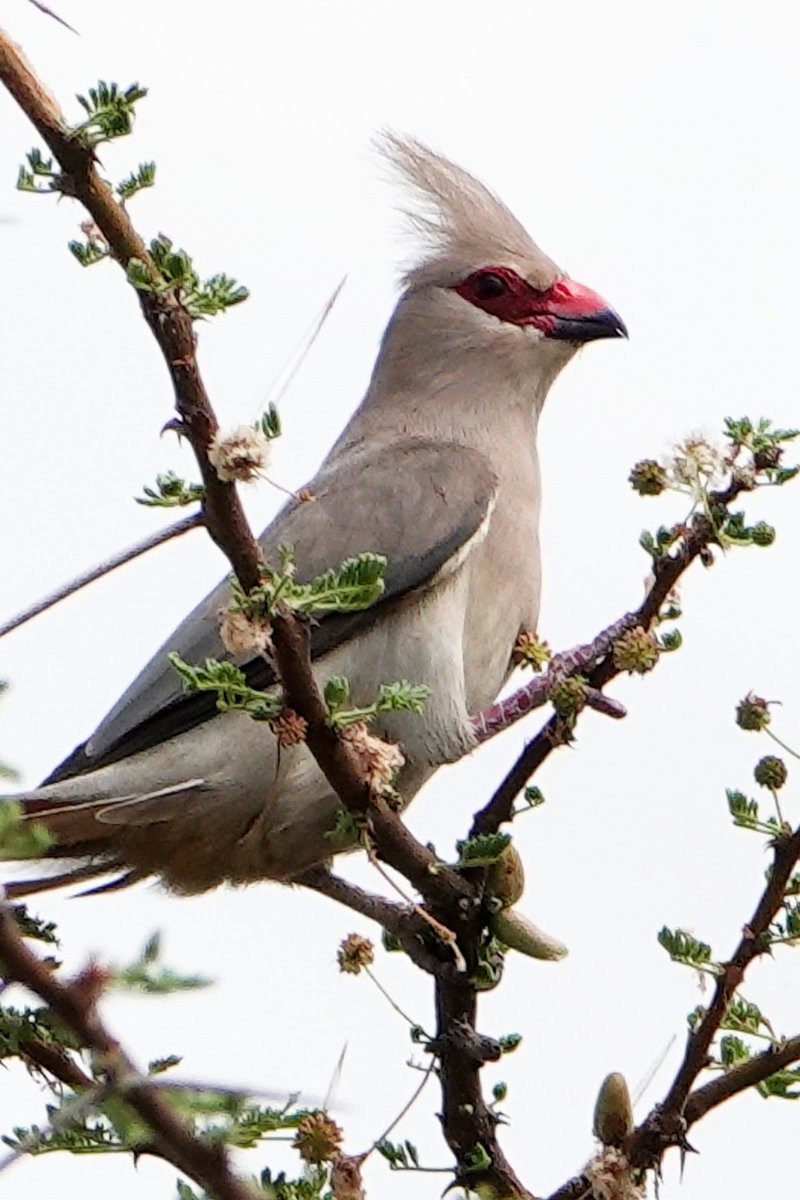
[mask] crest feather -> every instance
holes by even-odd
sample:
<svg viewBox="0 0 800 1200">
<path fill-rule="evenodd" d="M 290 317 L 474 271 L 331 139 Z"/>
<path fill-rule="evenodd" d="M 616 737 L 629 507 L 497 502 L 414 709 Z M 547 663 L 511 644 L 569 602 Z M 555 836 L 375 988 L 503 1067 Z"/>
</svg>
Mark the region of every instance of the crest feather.
<svg viewBox="0 0 800 1200">
<path fill-rule="evenodd" d="M 541 252 L 520 223 L 500 199 L 470 173 L 415 139 L 385 130 L 378 140 L 379 150 L 411 197 L 411 204 L 403 210 L 422 251 L 422 259 L 407 268 L 403 280 L 410 287 L 428 284 L 450 285 L 483 266 L 510 266 L 538 287 L 548 287 L 560 273 L 555 264 Z"/>
</svg>

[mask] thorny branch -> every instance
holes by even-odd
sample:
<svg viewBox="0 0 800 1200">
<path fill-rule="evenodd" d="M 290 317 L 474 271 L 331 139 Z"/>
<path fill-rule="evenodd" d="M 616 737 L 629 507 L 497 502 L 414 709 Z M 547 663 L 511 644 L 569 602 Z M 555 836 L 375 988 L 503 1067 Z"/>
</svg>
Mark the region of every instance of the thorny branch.
<svg viewBox="0 0 800 1200">
<path fill-rule="evenodd" d="M 308 746 L 345 805 L 354 813 L 368 816 L 370 831 L 379 855 L 403 874 L 433 906 L 445 910 L 449 919 L 461 916 L 460 902 L 477 911 L 473 888 L 462 877 L 439 862 L 431 851 L 415 840 L 385 799 L 371 797 L 360 764 L 349 744 L 341 740 L 327 722 L 327 712 L 312 673 L 307 624 L 288 613 L 277 613 L 272 626 L 277 663 L 288 705 L 306 720 Z M 192 445 L 200 468 L 204 490 L 203 518 L 210 535 L 227 557 L 245 592 L 260 583 L 261 550 L 250 529 L 234 486 L 219 479 L 207 452 L 219 428 L 198 367 L 192 320 L 173 292 L 136 292 L 145 319 L 164 356 L 173 385 L 180 431 Z M 72 134 L 59 109 L 6 34 L 0 31 L 0 78 L 38 130 L 61 167 L 70 194 L 83 203 L 107 243 L 112 256 L 125 270 L 133 257 L 141 261 L 157 276 L 157 268 L 123 206 L 115 200 L 111 187 L 97 172 L 93 153 Z M 170 1154 L 168 1125 L 157 1126 Z M 150 1113 L 160 1119 L 158 1107 Z"/>
<path fill-rule="evenodd" d="M 790 835 L 779 836 L 774 845 L 773 860 L 765 888 L 732 956 L 722 967 L 710 1002 L 700 1023 L 689 1036 L 683 1060 L 665 1097 L 630 1134 L 623 1145 L 625 1155 L 633 1170 L 658 1169 L 664 1153 L 671 1147 L 688 1148 L 687 1131 L 711 1110 L 741 1092 L 762 1082 L 783 1068 L 800 1061 L 800 1036 L 795 1036 L 732 1068 L 710 1082 L 692 1090 L 694 1082 L 708 1065 L 711 1045 L 719 1031 L 735 992 L 741 985 L 748 967 L 755 958 L 769 952 L 768 930 L 784 902 L 788 882 L 800 858 L 800 830 L 800 826 Z M 583 1174 L 569 1181 L 550 1196 L 547 1200 L 588 1200 L 592 1195 L 590 1180 Z"/>
<path fill-rule="evenodd" d="M 500 1045 L 476 1033 L 477 995 L 471 980 L 483 931 L 479 889 L 471 879 L 444 865 L 409 833 L 386 800 L 370 795 L 360 764 L 349 746 L 332 729 L 311 669 L 307 623 L 286 612 L 277 614 L 273 628 L 276 657 L 288 705 L 308 722 L 308 746 L 349 811 L 365 818 L 378 854 L 406 877 L 426 899 L 435 918 L 455 931 L 468 969 L 460 973 L 432 953 L 430 933 L 412 910 L 369 894 L 323 872 L 310 872 L 301 882 L 374 919 L 395 932 L 414 961 L 436 976 L 437 1033 L 431 1047 L 438 1058 L 444 1135 L 458 1162 L 457 1180 L 467 1188 L 507 1200 L 531 1197 L 506 1161 L 496 1139 L 497 1116 L 483 1099 L 479 1069 L 500 1054 Z M 224 1151 L 193 1136 L 153 1087 L 142 1081 L 119 1046 L 101 1024 L 85 977 L 64 985 L 25 947 L 7 910 L 0 911 L 0 952 L 9 978 L 27 984 L 103 1059 L 106 1073 L 153 1132 L 153 1149 L 222 1200 L 246 1200 L 252 1193 L 229 1172 Z M 632 1166 L 655 1167 L 668 1145 L 683 1144 L 686 1128 L 715 1105 L 800 1057 L 798 1037 L 728 1072 L 725 1076 L 691 1092 L 734 990 L 751 958 L 762 952 L 758 941 L 779 908 L 784 884 L 800 852 L 800 832 L 778 844 L 771 880 L 736 952 L 720 978 L 710 1009 L 689 1042 L 684 1062 L 663 1104 L 630 1136 L 625 1149 Z M 174 388 L 179 431 L 192 443 L 204 485 L 203 522 L 228 559 L 245 592 L 260 583 L 261 551 L 249 528 L 234 486 L 220 479 L 207 455 L 218 426 L 198 368 L 192 319 L 173 291 L 137 291 L 142 313 L 164 357 Z M 73 135 L 56 105 L 8 38 L 0 31 L 0 78 L 41 134 L 62 169 L 62 189 L 82 202 L 105 239 L 112 257 L 125 269 L 134 257 L 158 276 L 158 270 L 127 214 L 97 170 L 93 153 Z M 602 695 L 602 688 L 619 673 L 610 652 L 611 631 L 636 625 L 649 629 L 680 576 L 714 540 L 712 526 L 697 517 L 674 552 L 656 563 L 655 579 L 641 607 L 580 651 L 580 670 L 586 673 L 591 705 L 614 716 L 622 715 L 617 706 Z M 531 775 L 565 737 L 561 718 L 553 717 L 528 746 L 473 822 L 472 835 L 495 831 L 511 817 L 514 800 Z M 70 1068 L 41 1053 L 38 1064 L 72 1086 L 84 1085 Z M 550 1200 L 588 1196 L 586 1176 L 566 1183 Z M 727 506 L 742 488 L 735 482 L 710 500 Z M 476 731 L 479 741 L 491 735 L 490 722 Z"/>
<path fill-rule="evenodd" d="M 381 856 L 404 873 L 427 899 L 451 899 L 454 894 L 466 895 L 470 889 L 454 872 L 434 873 L 435 856 L 414 840 L 384 800 L 372 801 L 357 755 L 327 723 L 327 712 L 311 669 L 307 627 L 289 612 L 276 615 L 273 625 L 275 652 L 287 702 L 308 724 L 307 744 L 336 792 L 351 811 L 362 815 L 369 809 L 374 840 Z M 173 385 L 180 433 L 190 442 L 198 461 L 204 490 L 203 520 L 211 536 L 226 556 L 246 593 L 260 584 L 261 551 L 245 517 L 235 486 L 220 479 L 207 454 L 219 427 L 199 370 L 192 319 L 173 292 L 136 291 L 143 315 L 165 359 Z M 74 137 L 55 103 L 8 37 L 0 30 L 0 78 L 39 131 L 69 182 L 69 192 L 86 207 L 115 260 L 126 270 L 132 257 L 144 261 L 157 277 L 157 268 L 125 209 L 96 168 L 93 152 Z"/>
<path fill-rule="evenodd" d="M 470 836 L 494 832 L 504 823 L 511 819 L 514 801 L 531 778 L 556 747 L 564 742 L 564 724 L 558 716 L 553 716 L 527 745 L 486 804 L 474 817 Z M 650 629 L 671 593 L 689 566 L 706 552 L 715 539 L 713 527 L 705 517 L 697 517 L 692 527 L 687 530 L 675 552 L 657 561 L 654 567 L 655 578 L 639 608 L 610 627 L 617 636 L 622 629 L 640 626 L 646 630 Z M 590 645 L 575 652 L 580 658 L 580 669 L 587 679 L 588 686 L 600 692 L 613 679 L 624 672 L 615 665 L 611 651 L 614 643 L 607 630 L 600 634 Z M 710 503 L 726 507 L 745 489 L 735 478 L 724 491 L 712 493 Z"/>
<path fill-rule="evenodd" d="M 100 1019 L 96 1006 L 103 983 L 102 973 L 91 967 L 68 984 L 61 983 L 49 967 L 26 946 L 19 933 L 11 910 L 4 903 L 0 908 L 0 960 L 5 980 L 22 984 L 42 998 L 56 1016 L 79 1037 L 83 1045 L 96 1054 L 109 1081 L 151 1130 L 153 1151 L 198 1183 L 219 1200 L 253 1200 L 253 1191 L 231 1173 L 224 1148 L 196 1137 L 157 1089 L 141 1081 L 141 1075 Z M 52 1061 L 40 1064 L 62 1078 L 69 1073 Z M 82 1086 L 83 1082 L 70 1072 L 69 1086 Z"/>
<path fill-rule="evenodd" d="M 768 952 L 769 947 L 764 935 L 784 902 L 786 887 L 793 870 L 800 858 L 800 827 L 789 837 L 779 837 L 776 841 L 773 860 L 767 884 L 751 919 L 744 927 L 741 939 L 732 957 L 725 966 L 717 980 L 711 1001 L 701 1022 L 689 1038 L 684 1059 L 662 1106 L 664 1113 L 682 1112 L 692 1084 L 705 1065 L 709 1048 L 729 1005 L 732 995 L 741 984 L 745 971 L 754 958 Z"/>
</svg>

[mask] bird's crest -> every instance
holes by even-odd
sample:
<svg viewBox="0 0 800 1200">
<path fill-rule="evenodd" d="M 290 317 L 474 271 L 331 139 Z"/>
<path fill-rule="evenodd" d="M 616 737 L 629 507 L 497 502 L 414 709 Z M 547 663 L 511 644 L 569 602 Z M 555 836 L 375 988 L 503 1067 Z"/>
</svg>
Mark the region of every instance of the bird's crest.
<svg viewBox="0 0 800 1200">
<path fill-rule="evenodd" d="M 541 252 L 520 223 L 498 197 L 468 172 L 415 139 L 386 130 L 378 140 L 378 148 L 402 184 L 411 193 L 411 203 L 404 211 L 423 256 L 405 269 L 404 281 L 410 288 L 434 282 L 444 286 L 457 282 L 472 271 L 487 265 L 509 265 L 535 285 L 548 286 L 557 270 L 554 263 Z"/>
</svg>

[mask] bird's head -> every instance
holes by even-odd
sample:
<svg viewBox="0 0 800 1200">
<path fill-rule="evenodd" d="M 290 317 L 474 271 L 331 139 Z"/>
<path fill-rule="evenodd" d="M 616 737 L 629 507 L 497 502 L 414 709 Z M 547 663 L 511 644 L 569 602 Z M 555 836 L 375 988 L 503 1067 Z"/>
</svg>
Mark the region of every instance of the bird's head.
<svg viewBox="0 0 800 1200">
<path fill-rule="evenodd" d="M 518 221 L 498 197 L 466 171 L 414 140 L 389 133 L 382 140 L 382 150 L 413 197 L 407 215 L 423 253 L 404 272 L 405 302 L 409 318 L 419 326 L 418 346 L 426 328 L 439 356 L 449 342 L 456 354 L 469 351 L 492 354 L 520 373 L 540 367 L 550 380 L 582 344 L 604 338 L 627 337 L 627 331 L 620 317 L 599 294 L 572 279 L 538 248 Z"/>
</svg>

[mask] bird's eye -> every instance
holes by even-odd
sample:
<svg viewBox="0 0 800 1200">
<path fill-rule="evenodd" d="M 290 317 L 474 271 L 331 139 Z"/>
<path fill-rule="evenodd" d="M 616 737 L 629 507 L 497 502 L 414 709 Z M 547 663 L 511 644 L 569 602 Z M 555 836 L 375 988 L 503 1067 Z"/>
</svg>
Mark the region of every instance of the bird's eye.
<svg viewBox="0 0 800 1200">
<path fill-rule="evenodd" d="M 509 286 L 506 280 L 496 272 L 486 271 L 477 275 L 473 282 L 473 293 L 477 299 L 486 300 L 496 298 L 509 293 Z"/>
</svg>

